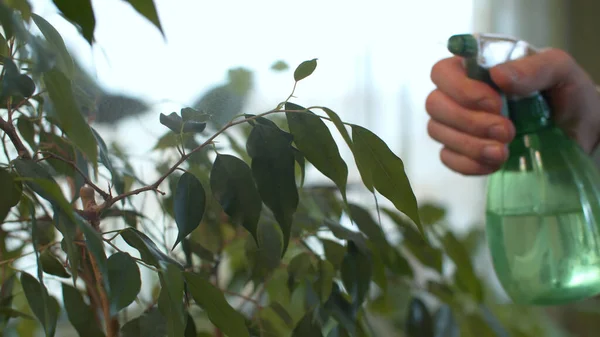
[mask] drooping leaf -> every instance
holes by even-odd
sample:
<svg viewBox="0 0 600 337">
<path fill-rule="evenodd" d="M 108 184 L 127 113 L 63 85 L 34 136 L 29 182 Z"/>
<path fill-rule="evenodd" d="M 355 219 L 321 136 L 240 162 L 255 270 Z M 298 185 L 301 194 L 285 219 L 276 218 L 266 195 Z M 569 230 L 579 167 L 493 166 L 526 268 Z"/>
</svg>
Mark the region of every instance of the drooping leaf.
<svg viewBox="0 0 600 337">
<path fill-rule="evenodd" d="M 188 313 L 187 321 L 186 322 L 186 326 L 184 334 L 184 337 L 198 337 L 198 333 L 196 325 L 192 316 Z"/>
<path fill-rule="evenodd" d="M 419 215 L 417 202 L 409 181 L 404 170 L 404 164 L 377 135 L 366 129 L 356 125 L 352 125 L 353 150 L 355 159 L 365 186 L 372 192 L 374 188 L 385 197 L 392 202 L 397 209 L 405 214 L 413 220 L 423 235 L 424 233 Z"/>
<path fill-rule="evenodd" d="M 151 239 L 136 229 L 132 228 L 127 228 L 120 232 L 121 236 L 128 245 L 138 250 L 141 258 L 144 262 L 157 268 L 162 268 L 162 263 L 179 264 L 173 259 L 161 251 Z"/>
<path fill-rule="evenodd" d="M 388 242 L 382 229 L 379 224 L 375 221 L 369 212 L 364 208 L 355 204 L 349 204 L 350 215 L 355 222 L 360 231 L 364 233 L 374 244 L 381 248 L 388 245 Z"/>
<path fill-rule="evenodd" d="M 40 16 L 36 14 L 32 14 L 33 21 L 40 30 L 49 44 L 56 57 L 57 67 L 67 78 L 72 78 L 74 75 L 75 68 L 74 62 L 67 48 L 61 35 L 50 23 Z"/>
<path fill-rule="evenodd" d="M 295 179 L 295 160 L 291 144 L 292 136 L 278 128 L 261 123 L 257 123 L 253 128 L 247 140 L 247 151 L 252 160 L 252 172 L 260 195 L 263 201 L 273 213 L 280 227 L 284 237 L 283 255 L 287 249 L 290 237 L 293 218 L 299 203 L 299 197 Z"/>
<path fill-rule="evenodd" d="M 179 178 L 174 195 L 174 208 L 175 220 L 179 230 L 177 238 L 172 249 L 176 247 L 179 242 L 199 226 L 204 214 L 206 206 L 206 193 L 201 183 L 193 174 L 186 172 Z"/>
<path fill-rule="evenodd" d="M 78 147 L 92 164 L 95 169 L 97 166 L 98 150 L 98 146 L 90 127 L 83 117 L 74 98 L 70 82 L 64 74 L 54 69 L 44 73 L 43 78 L 44 84 L 50 98 L 54 106 L 59 124 L 61 128 L 76 147 Z"/>
<path fill-rule="evenodd" d="M 22 187 L 21 182 L 16 179 L 16 175 L 12 173 L 5 169 L 0 168 L 0 186 L 2 186 L 2 191 L 0 194 L 0 221 L 4 220 L 8 214 L 11 208 L 17 205 L 21 198 L 22 192 Z"/>
<path fill-rule="evenodd" d="M 320 326 L 314 319 L 314 311 L 312 310 L 307 312 L 304 316 L 298 323 L 294 329 L 292 333 L 292 337 L 304 337 L 308 336 L 323 337 L 322 331 Z"/>
<path fill-rule="evenodd" d="M 128 253 L 122 252 L 117 252 L 110 256 L 107 261 L 108 269 L 108 277 L 111 290 L 110 306 L 111 314 L 115 315 L 122 309 L 131 304 L 136 298 L 141 289 L 141 277 L 138 265 L 135 261 Z"/>
<path fill-rule="evenodd" d="M 315 58 L 316 59 L 308 60 L 304 61 L 298 65 L 294 72 L 294 78 L 296 82 L 301 80 L 309 76 L 313 73 L 317 66 L 317 59 Z"/>
<path fill-rule="evenodd" d="M 344 199 L 346 198 L 346 189 L 348 174 L 348 168 L 341 156 L 337 145 L 328 128 L 322 120 L 311 111 L 307 110 L 306 112 L 286 112 L 287 119 L 290 131 L 294 138 L 294 142 L 300 151 L 308 161 L 312 163 L 318 170 L 333 181 L 337 185 L 341 192 Z M 288 102 L 284 105 L 286 110 L 296 110 L 301 111 L 306 110 L 304 107 Z"/>
<path fill-rule="evenodd" d="M 71 0 L 52 0 L 56 6 L 62 13 L 65 17 L 67 19 L 80 27 L 82 35 L 88 42 L 91 46 L 94 40 L 94 34 L 96 22 L 93 8 L 90 0 L 79 0 L 75 2 Z"/>
<path fill-rule="evenodd" d="M 341 276 L 344 286 L 353 299 L 353 307 L 356 311 L 364 301 L 370 287 L 373 271 L 371 257 L 360 251 L 352 241 L 349 241 L 347 245 L 347 252 L 342 262 L 341 271 Z"/>
<path fill-rule="evenodd" d="M 257 232 L 257 225 L 260 218 L 262 207 L 262 201 L 253 179 L 251 169 L 245 162 L 238 158 L 230 155 L 218 154 L 212 167 L 210 175 L 210 184 L 213 195 L 223 209 L 231 218 L 232 223 L 243 226 L 254 238 L 258 243 Z"/>
<path fill-rule="evenodd" d="M 452 232 L 448 231 L 439 238 L 446 253 L 454 263 L 456 267 L 455 280 L 457 286 L 464 291 L 472 295 L 476 301 L 483 301 L 483 288 L 479 279 L 475 273 L 469 253 Z"/>
<path fill-rule="evenodd" d="M 44 332 L 47 337 L 52 337 L 55 335 L 58 316 L 60 308 L 56 299 L 48 294 L 47 288 L 31 275 L 25 272 L 21 273 L 21 284 L 28 303 L 32 311 L 44 329 Z"/>
<path fill-rule="evenodd" d="M 127 0 L 137 12 L 143 16 L 156 26 L 163 36 L 164 34 L 156 8 L 153 0 Z"/>
<path fill-rule="evenodd" d="M 189 290 L 194 300 L 207 314 L 211 322 L 228 336 L 251 337 L 246 326 L 244 317 L 238 312 L 234 310 L 224 297 L 222 292 L 203 277 L 197 274 L 189 272 L 184 272 L 184 276 Z"/>
<path fill-rule="evenodd" d="M 65 269 L 62 263 L 48 250 L 44 250 L 40 255 L 40 260 L 42 269 L 45 273 L 59 277 L 64 278 L 70 278 L 71 276 Z"/>
<path fill-rule="evenodd" d="M 434 329 L 432 317 L 426 305 L 425 305 L 421 299 L 414 297 L 409 304 L 406 322 L 406 326 L 405 330 L 407 334 L 407 337 L 434 337 Z"/>
<path fill-rule="evenodd" d="M 99 158 L 101 163 L 108 169 L 112 176 L 114 183 L 116 172 L 112 164 L 112 162 L 109 156 L 109 152 L 105 142 L 100 135 L 94 128 L 90 128 L 97 142 L 99 149 Z"/>
<path fill-rule="evenodd" d="M 68 318 L 70 322 L 80 336 L 93 337 L 104 337 L 104 334 L 98 325 L 95 318 L 95 314 L 91 307 L 85 302 L 82 295 L 78 289 L 66 284 L 62 284 L 62 292 L 65 310 Z"/>
<path fill-rule="evenodd" d="M 295 148 L 293 148 L 294 158 L 300 169 L 301 177 L 300 186 L 303 187 L 304 185 L 306 173 L 306 161 L 304 156 L 302 152 Z"/>
<path fill-rule="evenodd" d="M 165 318 L 158 309 L 157 307 L 152 307 L 140 316 L 124 324 L 121 330 L 122 337 L 138 337 L 142 336 L 147 337 L 165 337 L 167 334 L 167 325 Z"/>
<path fill-rule="evenodd" d="M 159 274 L 161 286 L 161 290 L 158 301 L 158 307 L 161 313 L 166 317 L 168 337 L 178 337 L 183 336 L 186 328 L 187 313 L 183 312 L 185 311 L 183 300 L 184 294 L 184 279 L 181 271 L 179 267 L 173 264 L 169 264 Z"/>
</svg>

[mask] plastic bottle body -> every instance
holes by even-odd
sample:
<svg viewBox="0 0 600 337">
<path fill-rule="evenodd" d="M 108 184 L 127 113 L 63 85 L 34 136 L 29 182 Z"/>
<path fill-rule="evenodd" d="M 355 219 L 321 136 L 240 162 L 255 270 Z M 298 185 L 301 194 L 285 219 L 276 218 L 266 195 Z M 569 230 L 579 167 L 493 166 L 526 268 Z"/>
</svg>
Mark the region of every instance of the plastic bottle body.
<svg viewBox="0 0 600 337">
<path fill-rule="evenodd" d="M 518 304 L 552 305 L 580 300 L 600 293 L 600 173 L 588 155 L 559 129 L 546 121 L 539 129 L 519 134 L 509 146 L 510 157 L 501 169 L 489 177 L 488 184 L 486 214 L 486 231 L 495 272 L 508 295 Z"/>
</svg>

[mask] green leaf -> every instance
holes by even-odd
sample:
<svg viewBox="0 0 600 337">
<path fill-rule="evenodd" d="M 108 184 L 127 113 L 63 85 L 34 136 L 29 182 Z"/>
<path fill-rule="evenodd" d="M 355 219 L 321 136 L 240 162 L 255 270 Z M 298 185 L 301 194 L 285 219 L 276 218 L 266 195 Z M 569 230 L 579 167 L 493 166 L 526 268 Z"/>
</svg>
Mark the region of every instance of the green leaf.
<svg viewBox="0 0 600 337">
<path fill-rule="evenodd" d="M 22 137 L 27 143 L 31 148 L 35 150 L 37 148 L 37 144 L 35 142 L 35 132 L 33 123 L 29 119 L 25 117 L 18 117 L 16 126 L 18 130 Z"/>
<path fill-rule="evenodd" d="M 0 307 L 0 315 L 4 317 L 11 318 L 21 318 L 29 320 L 35 320 L 35 318 L 27 314 L 14 309 L 9 307 Z"/>
<path fill-rule="evenodd" d="M 61 244 L 62 248 L 67 254 L 69 265 L 74 284 L 77 281 L 80 258 L 80 251 L 76 245 L 75 240 L 77 233 L 77 226 L 66 216 L 61 214 L 60 210 L 55 206 L 53 223 L 55 227 L 60 231 L 63 236 Z"/>
<path fill-rule="evenodd" d="M 9 56 L 9 50 L 7 41 L 3 34 L 0 34 L 0 56 L 7 57 Z"/>
<path fill-rule="evenodd" d="M 179 178 L 174 195 L 174 208 L 175 220 L 179 230 L 177 238 L 172 248 L 173 250 L 179 242 L 199 226 L 204 214 L 206 206 L 206 193 L 201 183 L 193 174 L 186 172 Z"/>
<path fill-rule="evenodd" d="M 339 239 L 353 242 L 365 255 L 369 252 L 369 248 L 367 246 L 367 242 L 364 236 L 360 233 L 351 230 L 338 224 L 328 220 L 325 220 L 325 224 L 331 231 L 334 236 Z"/>
<path fill-rule="evenodd" d="M 153 0 L 127 0 L 137 12 L 143 16 L 156 26 L 163 35 L 164 34 L 156 8 Z"/>
<path fill-rule="evenodd" d="M 407 337 L 434 337 L 433 321 L 430 313 L 428 309 L 424 303 L 418 298 L 413 298 L 409 304 L 406 322 L 406 328 Z"/>
<path fill-rule="evenodd" d="M 71 276 L 65 269 L 62 263 L 48 250 L 44 250 L 40 255 L 40 260 L 43 271 L 48 274 L 63 278 L 70 278 Z"/>
<path fill-rule="evenodd" d="M 284 237 L 284 245 L 282 255 L 286 252 L 289 242 L 293 217 L 299 202 L 299 197 L 295 179 L 295 159 L 291 144 L 292 136 L 276 127 L 263 124 L 255 124 L 247 140 L 247 151 L 252 160 L 252 172 L 260 195 L 263 201 L 273 213 L 280 227 Z"/>
<path fill-rule="evenodd" d="M 165 337 L 167 334 L 166 320 L 157 307 L 152 307 L 140 316 L 124 324 L 121 329 L 122 337 Z"/>
<path fill-rule="evenodd" d="M 16 179 L 16 175 L 4 169 L 0 168 L 0 186 L 2 186 L 2 193 L 0 193 L 0 221 L 4 220 L 10 211 L 10 209 L 18 204 L 21 198 L 22 192 L 22 187 L 21 182 Z"/>
<path fill-rule="evenodd" d="M 323 245 L 325 256 L 330 263 L 331 263 L 335 270 L 339 269 L 343 260 L 346 250 L 342 245 L 334 241 L 327 239 L 321 239 L 321 242 Z"/>
<path fill-rule="evenodd" d="M 420 205 L 419 209 L 419 213 L 421 218 L 422 223 L 425 225 L 432 225 L 444 219 L 446 215 L 446 210 L 442 207 L 436 204 L 430 202 Z"/>
<path fill-rule="evenodd" d="M 356 310 L 343 295 L 340 290 L 338 285 L 334 282 L 331 295 L 324 307 L 325 311 L 333 317 L 340 325 L 344 330 L 348 331 L 348 336 L 355 336 L 357 328 L 357 317 L 355 312 Z"/>
<path fill-rule="evenodd" d="M 7 277 L 6 277 L 4 281 L 0 290 L 0 306 L 8 308 L 12 306 L 14 296 L 13 295 L 14 283 L 16 276 L 13 274 Z M 10 313 L 0 313 L 0 322 L 2 322 L 2 326 L 6 325 L 8 321 L 12 316 Z"/>
<path fill-rule="evenodd" d="M 353 300 L 353 306 L 355 310 L 363 303 L 369 289 L 373 271 L 371 257 L 361 252 L 352 241 L 349 241 L 347 245 L 347 252 L 342 262 L 341 271 L 341 276 L 344 286 L 352 298 Z"/>
<path fill-rule="evenodd" d="M 65 310 L 68 318 L 70 322 L 80 336 L 93 337 L 103 337 L 104 334 L 97 324 L 94 311 L 84 300 L 82 295 L 78 289 L 66 284 L 62 284 L 62 292 Z"/>
<path fill-rule="evenodd" d="M 197 274 L 189 272 L 184 272 L 184 276 L 189 290 L 194 300 L 207 314 L 210 321 L 225 334 L 229 336 L 244 337 L 251 337 L 246 326 L 244 317 L 239 312 L 235 311 L 226 300 L 222 292 L 203 277 Z"/>
<path fill-rule="evenodd" d="M 199 133 L 203 132 L 206 127 L 206 123 L 192 120 L 184 121 L 183 118 L 174 112 L 168 115 L 161 113 L 159 118 L 159 122 L 177 134 L 184 133 Z"/>
<path fill-rule="evenodd" d="M 74 23 L 80 27 L 82 35 L 88 42 L 91 46 L 94 40 L 94 34 L 96 22 L 91 0 L 79 0 L 74 2 L 71 0 L 52 0 L 56 6 L 62 13 L 66 19 Z"/>
<path fill-rule="evenodd" d="M 54 70 L 50 70 L 43 75 L 43 80 L 47 91 L 56 111 L 59 125 L 66 135 L 83 153 L 87 157 L 86 159 L 92 163 L 95 169 L 97 167 L 98 147 L 96 140 L 89 126 L 83 117 L 74 98 L 70 81 L 60 71 Z"/>
<path fill-rule="evenodd" d="M 298 323 L 294 329 L 292 333 L 292 337 L 309 337 L 307 336 L 314 337 L 312 336 L 319 337 L 317 336 L 323 337 L 322 331 L 320 325 L 315 321 L 314 316 L 315 316 L 314 311 L 310 310 L 312 311 L 308 311 Z"/>
<path fill-rule="evenodd" d="M 184 334 L 184 337 L 198 337 L 197 327 L 196 326 L 193 317 L 188 313 L 187 321 L 186 322 L 186 326 Z"/>
<path fill-rule="evenodd" d="M 294 158 L 300 169 L 301 176 L 300 187 L 304 186 L 305 177 L 306 173 L 306 163 L 304 155 L 297 149 L 293 147 Z"/>
<path fill-rule="evenodd" d="M 447 231 L 440 239 L 445 252 L 452 260 L 456 266 L 455 283 L 461 290 L 465 291 L 473 296 L 475 300 L 479 302 L 483 301 L 483 288 L 479 279 L 475 273 L 470 255 L 460 241 L 456 238 L 452 232 Z"/>
<path fill-rule="evenodd" d="M 108 149 L 105 142 L 95 129 L 90 127 L 91 130 L 98 144 L 99 150 L 100 161 L 109 171 L 114 181 L 116 177 L 116 172 L 113 166 L 110 158 Z"/>
<path fill-rule="evenodd" d="M 346 198 L 346 189 L 348 174 L 348 168 L 341 156 L 336 143 L 329 129 L 321 119 L 311 111 L 307 110 L 306 112 L 286 112 L 287 119 L 291 134 L 294 136 L 294 142 L 300 151 L 308 161 L 312 163 L 318 170 L 333 181 L 337 185 L 341 192 L 345 201 Z M 306 110 L 305 108 L 295 104 L 287 102 L 285 106 L 285 110 Z"/>
<path fill-rule="evenodd" d="M 210 178 L 210 183 L 212 194 L 235 225 L 242 225 L 253 237 L 258 243 L 257 230 L 257 225 L 260 218 L 262 207 L 262 201 L 253 179 L 250 167 L 243 161 L 235 156 L 218 154 L 211 169 Z"/>
<path fill-rule="evenodd" d="M 168 337 L 179 337 L 184 335 L 187 317 L 183 303 L 184 291 L 184 281 L 182 273 L 179 267 L 173 264 L 168 264 L 159 274 L 161 286 L 161 290 L 158 301 L 158 305 L 159 309 L 166 319 L 167 323 Z"/>
<path fill-rule="evenodd" d="M 36 14 L 31 14 L 34 22 L 40 30 L 49 44 L 53 52 L 56 53 L 56 60 L 58 69 L 68 78 L 72 78 L 74 75 L 74 62 L 60 34 L 50 23 L 40 16 Z"/>
<path fill-rule="evenodd" d="M 25 272 L 22 272 L 21 277 L 21 284 L 28 303 L 32 311 L 43 327 L 46 337 L 53 337 L 55 334 L 58 316 L 60 309 L 59 305 L 56 299 L 48 294 L 47 288 L 31 275 Z"/>
<path fill-rule="evenodd" d="M 335 272 L 334 267 L 329 261 L 319 260 L 318 273 L 318 277 L 314 284 L 314 287 L 318 294 L 323 304 L 327 301 L 331 294 Z"/>
<path fill-rule="evenodd" d="M 294 78 L 296 82 L 297 82 L 309 76 L 313 73 L 317 66 L 317 60 L 315 57 L 315 59 L 304 61 L 300 64 L 298 66 L 295 70 L 294 73 Z"/>
<path fill-rule="evenodd" d="M 173 263 L 178 264 L 176 261 L 161 251 L 151 239 L 136 229 L 132 228 L 127 228 L 119 232 L 121 236 L 128 245 L 138 250 L 141 258 L 144 262 L 157 268 L 162 268 L 162 264 Z"/>
<path fill-rule="evenodd" d="M 5 0 L 6 4 L 12 8 L 19 11 L 26 22 L 29 22 L 30 19 L 32 14 L 31 11 L 31 6 L 27 0 Z"/>
<path fill-rule="evenodd" d="M 277 61 L 271 65 L 271 69 L 277 71 L 284 71 L 288 69 L 289 69 L 289 67 L 288 65 L 285 61 L 279 60 Z"/>
<path fill-rule="evenodd" d="M 459 323 L 461 336 L 468 337 L 474 337 L 485 336 L 494 337 L 499 336 L 492 328 L 484 319 L 479 313 L 467 313 L 469 314 L 462 315 L 459 319 Z"/>
<path fill-rule="evenodd" d="M 394 204 L 397 209 L 405 214 L 414 221 L 422 234 L 425 235 L 419 216 L 417 201 L 405 172 L 402 160 L 393 153 L 385 143 L 376 135 L 370 131 L 357 125 L 352 125 L 353 150 L 355 159 L 365 186 L 373 193 L 373 187 Z"/>
<path fill-rule="evenodd" d="M 349 204 L 350 215 L 355 222 L 360 231 L 364 233 L 373 243 L 379 247 L 384 247 L 388 245 L 388 242 L 382 229 L 379 224 L 375 221 L 369 212 L 365 209 L 355 204 Z"/>
<path fill-rule="evenodd" d="M 108 269 L 108 277 L 111 291 L 110 304 L 111 315 L 116 315 L 120 310 L 125 308 L 131 304 L 136 298 L 141 289 L 141 277 L 139 268 L 136 262 L 128 253 L 122 252 L 117 252 L 109 257 L 107 261 Z"/>
<path fill-rule="evenodd" d="M 246 254 L 248 261 L 250 270 L 252 270 L 252 277 L 256 280 L 262 279 L 268 275 L 280 265 L 281 261 L 283 246 L 283 237 L 281 231 L 274 223 L 266 221 L 260 221 L 258 228 L 258 243 L 253 239 L 248 239 L 246 242 Z"/>
</svg>

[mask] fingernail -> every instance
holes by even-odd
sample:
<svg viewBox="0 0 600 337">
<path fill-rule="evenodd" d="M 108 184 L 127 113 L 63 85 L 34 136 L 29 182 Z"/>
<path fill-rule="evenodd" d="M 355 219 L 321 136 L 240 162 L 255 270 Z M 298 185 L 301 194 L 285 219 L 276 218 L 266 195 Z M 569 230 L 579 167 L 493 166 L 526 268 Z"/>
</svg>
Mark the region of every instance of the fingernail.
<svg viewBox="0 0 600 337">
<path fill-rule="evenodd" d="M 499 124 L 500 125 L 495 125 L 490 128 L 488 132 L 489 137 L 496 140 L 501 141 L 505 141 L 508 137 L 508 132 L 504 126 Z"/>
<path fill-rule="evenodd" d="M 484 110 L 490 112 L 494 112 L 498 110 L 498 107 L 495 101 L 491 99 L 483 99 L 483 100 L 479 102 L 479 106 Z"/>
<path fill-rule="evenodd" d="M 504 150 L 502 146 L 498 145 L 489 145 L 485 147 L 484 146 L 483 152 L 482 154 L 485 160 L 492 162 L 497 162 L 502 160 L 504 155 Z"/>
</svg>

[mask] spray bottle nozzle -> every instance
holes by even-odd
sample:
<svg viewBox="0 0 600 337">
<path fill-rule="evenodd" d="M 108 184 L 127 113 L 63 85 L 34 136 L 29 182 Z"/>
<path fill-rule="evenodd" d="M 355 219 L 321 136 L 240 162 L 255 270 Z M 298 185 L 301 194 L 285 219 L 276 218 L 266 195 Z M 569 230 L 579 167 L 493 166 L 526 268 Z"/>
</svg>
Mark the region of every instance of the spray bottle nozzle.
<svg viewBox="0 0 600 337">
<path fill-rule="evenodd" d="M 461 34 L 457 35 L 454 35 L 449 38 L 447 45 L 448 50 L 453 54 L 458 56 L 467 57 L 473 57 L 477 56 L 479 48 L 477 39 L 473 35 L 469 34 Z"/>
</svg>

